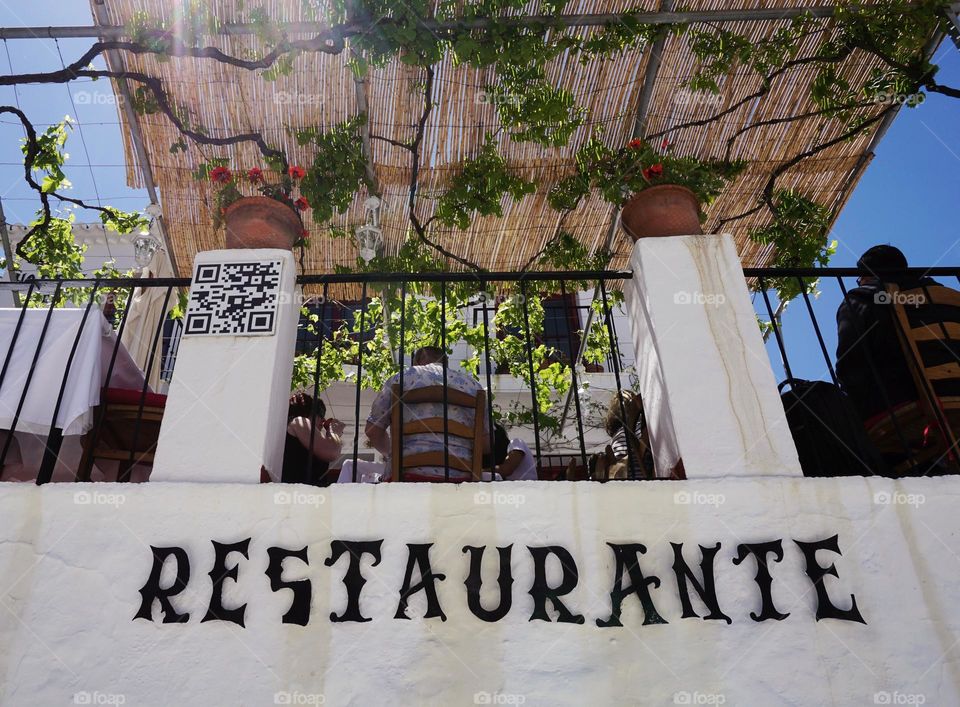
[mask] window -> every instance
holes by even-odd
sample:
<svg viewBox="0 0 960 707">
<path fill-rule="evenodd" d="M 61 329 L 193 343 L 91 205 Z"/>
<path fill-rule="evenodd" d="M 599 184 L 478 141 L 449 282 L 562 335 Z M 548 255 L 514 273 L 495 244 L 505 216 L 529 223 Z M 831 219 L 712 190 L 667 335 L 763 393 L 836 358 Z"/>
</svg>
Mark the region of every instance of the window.
<svg viewBox="0 0 960 707">
<path fill-rule="evenodd" d="M 313 353 L 319 343 L 321 337 L 326 341 L 330 340 L 335 332 L 345 324 L 349 327 L 353 322 L 355 317 L 359 317 L 362 307 L 362 301 L 330 301 L 323 303 L 312 301 L 303 306 L 310 314 L 318 317 L 318 321 L 312 322 L 302 311 L 297 332 L 296 354 L 303 354 Z M 371 330 L 366 330 L 363 335 L 365 340 L 373 337 L 375 333 Z"/>
</svg>

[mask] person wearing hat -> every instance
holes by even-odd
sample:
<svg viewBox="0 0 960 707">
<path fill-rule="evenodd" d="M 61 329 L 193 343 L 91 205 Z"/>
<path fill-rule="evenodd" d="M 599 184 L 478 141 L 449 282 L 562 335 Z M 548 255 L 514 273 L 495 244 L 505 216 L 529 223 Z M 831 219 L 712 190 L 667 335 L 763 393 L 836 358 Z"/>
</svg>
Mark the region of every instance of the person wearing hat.
<svg viewBox="0 0 960 707">
<path fill-rule="evenodd" d="M 876 245 L 867 250 L 858 261 L 858 287 L 849 290 L 837 312 L 838 338 L 836 373 L 842 387 L 857 408 L 864 421 L 870 421 L 890 409 L 917 399 L 916 387 L 898 338 L 894 310 L 885 286 L 894 283 L 902 290 L 938 285 L 933 279 L 907 273 L 907 259 L 898 248 L 888 245 Z"/>
</svg>

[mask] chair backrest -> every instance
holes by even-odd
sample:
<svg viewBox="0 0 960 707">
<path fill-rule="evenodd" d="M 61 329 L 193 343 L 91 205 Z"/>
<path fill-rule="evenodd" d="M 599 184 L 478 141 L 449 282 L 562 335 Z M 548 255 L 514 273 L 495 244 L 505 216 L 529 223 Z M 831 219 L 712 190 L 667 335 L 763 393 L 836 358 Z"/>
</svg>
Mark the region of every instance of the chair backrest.
<svg viewBox="0 0 960 707">
<path fill-rule="evenodd" d="M 483 419 L 485 404 L 485 393 L 482 389 L 474 395 L 448 387 L 445 394 L 443 385 L 429 386 L 402 391 L 399 384 L 393 384 L 391 392 L 392 405 L 391 413 L 392 475 L 394 482 L 400 479 L 400 470 L 418 467 L 445 467 L 448 458 L 449 468 L 469 473 L 474 480 L 480 480 L 482 475 Z M 430 433 L 443 436 L 445 429 L 445 421 L 442 416 L 415 420 L 401 421 L 403 406 L 434 403 L 460 406 L 474 410 L 474 421 L 472 427 L 450 418 L 446 420 L 446 434 L 450 437 L 471 440 L 472 446 L 471 459 L 466 459 L 442 450 L 402 455 L 401 439 L 409 435 Z"/>
<path fill-rule="evenodd" d="M 960 292 L 940 285 L 932 285 L 904 290 L 895 285 L 887 285 L 886 289 L 894 312 L 900 344 L 910 368 L 921 405 L 930 421 L 943 431 L 944 440 L 952 450 L 956 448 L 958 437 L 950 418 L 957 418 L 946 411 L 960 411 Z"/>
</svg>

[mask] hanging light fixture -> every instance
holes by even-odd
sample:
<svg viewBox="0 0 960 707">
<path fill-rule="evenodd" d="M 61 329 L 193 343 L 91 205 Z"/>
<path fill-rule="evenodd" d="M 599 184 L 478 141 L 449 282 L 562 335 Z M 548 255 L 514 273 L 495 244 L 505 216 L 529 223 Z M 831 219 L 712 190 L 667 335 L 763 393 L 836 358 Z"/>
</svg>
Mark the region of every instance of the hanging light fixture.
<svg viewBox="0 0 960 707">
<path fill-rule="evenodd" d="M 379 223 L 381 200 L 375 196 L 369 196 L 364 203 L 365 211 L 365 224 L 356 230 L 356 238 L 361 259 L 367 264 L 383 253 L 383 235 Z"/>
<path fill-rule="evenodd" d="M 155 253 L 160 249 L 161 245 L 159 241 L 151 235 L 148 229 L 144 227 L 134 241 L 134 254 L 136 264 L 141 268 L 147 267 L 152 260 Z"/>
<path fill-rule="evenodd" d="M 148 266 L 152 260 L 156 252 L 162 248 L 161 242 L 152 235 L 151 231 L 153 222 L 161 214 L 160 207 L 156 204 L 151 204 L 146 208 L 146 213 L 152 217 L 149 225 L 142 227 L 138 235 L 133 241 L 135 262 L 140 268 L 144 268 Z"/>
</svg>

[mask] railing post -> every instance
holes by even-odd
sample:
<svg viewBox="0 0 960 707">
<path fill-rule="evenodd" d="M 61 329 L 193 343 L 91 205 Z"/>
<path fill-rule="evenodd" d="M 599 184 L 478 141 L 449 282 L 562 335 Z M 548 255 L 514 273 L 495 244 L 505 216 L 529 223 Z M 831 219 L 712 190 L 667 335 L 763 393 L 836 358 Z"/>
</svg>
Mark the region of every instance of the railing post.
<svg viewBox="0 0 960 707">
<path fill-rule="evenodd" d="M 206 251 L 197 255 L 175 372 L 169 391 L 151 481 L 259 482 L 262 466 L 274 481 L 280 479 L 299 307 L 295 287 L 296 267 L 291 251 L 268 249 Z"/>
<path fill-rule="evenodd" d="M 658 477 L 669 477 L 682 459 L 686 478 L 736 476 L 801 475 L 797 455 L 731 235 L 708 235 L 642 239 L 635 244 L 631 259 L 633 278 L 626 286 L 626 306 L 631 321 L 637 369 Z"/>
</svg>

